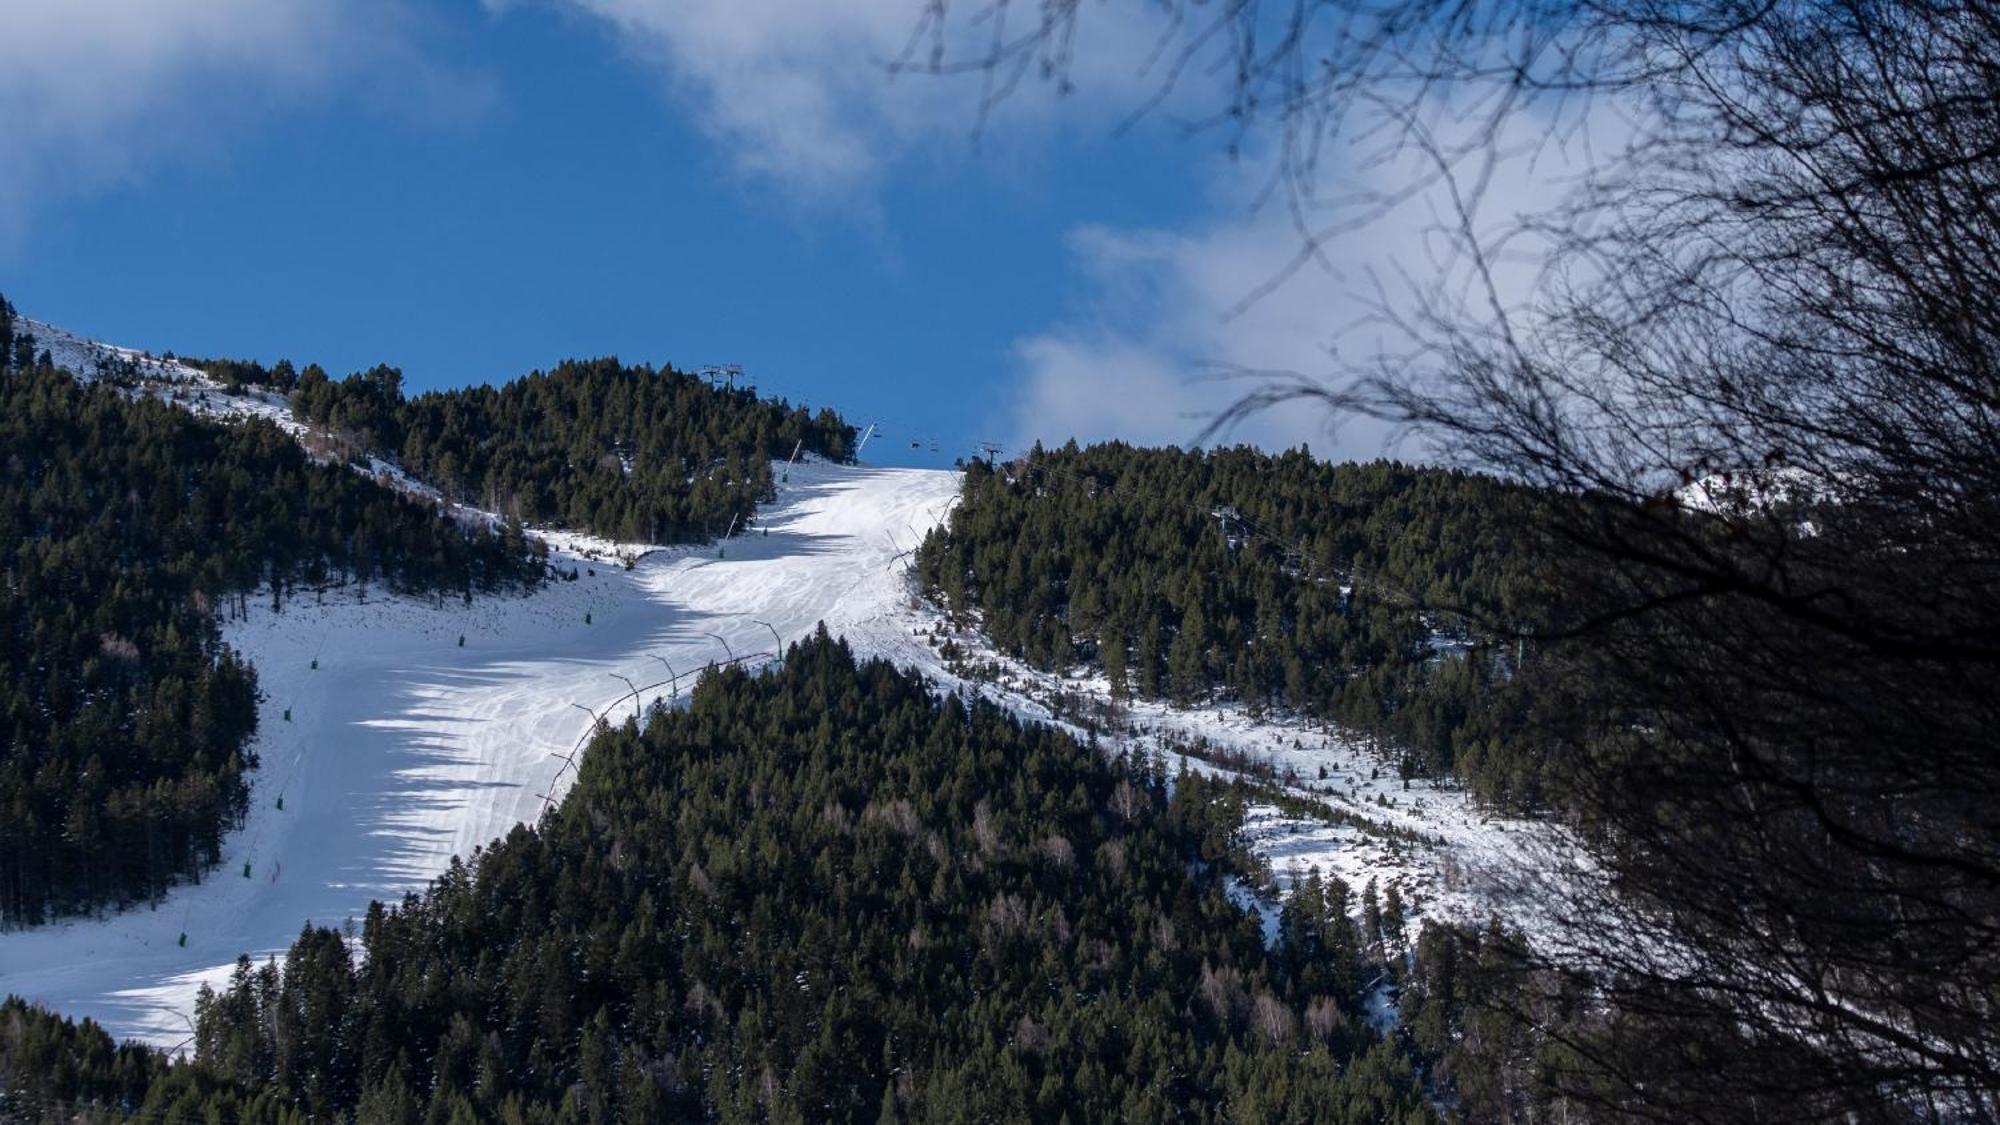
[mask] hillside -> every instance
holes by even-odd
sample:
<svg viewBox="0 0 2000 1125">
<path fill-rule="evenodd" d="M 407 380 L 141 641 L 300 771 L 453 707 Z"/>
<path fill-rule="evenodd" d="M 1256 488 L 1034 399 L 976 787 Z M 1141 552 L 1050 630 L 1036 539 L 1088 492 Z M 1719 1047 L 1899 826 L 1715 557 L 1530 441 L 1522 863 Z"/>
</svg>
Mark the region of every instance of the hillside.
<svg viewBox="0 0 2000 1125">
<path fill-rule="evenodd" d="M 693 374 L 602 360 L 563 363 L 492 387 L 453 389 L 404 398 L 400 371 L 382 366 L 335 381 L 313 366 L 293 378 L 284 364 L 274 373 L 240 364 L 216 366 L 232 378 L 286 392 L 295 417 L 321 430 L 334 449 L 383 457 L 457 501 L 527 523 L 583 531 L 611 539 L 657 543 L 699 542 L 721 537 L 748 521 L 758 503 L 770 498 L 775 462 L 803 453 L 844 462 L 854 446 L 854 429 L 828 409 L 814 415 L 776 399 L 761 399 L 753 388 L 718 387 Z"/>
<path fill-rule="evenodd" d="M 544 568 L 525 541 L 442 520 L 435 510 L 339 468 L 314 464 L 290 438 L 266 423 L 218 427 L 151 399 L 78 384 L 51 366 L 14 367 L 0 368 L 0 447 L 8 452 L 0 483 L 0 636 L 0 808 L 0 929 L 100 907 L 154 900 L 218 862 L 224 834 L 245 816 L 259 693 L 255 669 L 224 642 L 222 623 L 243 615 L 252 596 L 278 606 L 336 584 L 442 594 L 461 600 L 535 584 Z"/>
<path fill-rule="evenodd" d="M 1539 501 L 1528 493 L 1476 475 L 1388 463 L 1328 464 L 1296 450 L 1277 457 L 1246 448 L 1194 452 L 1113 444 L 1034 451 L 996 468 L 971 465 L 951 520 L 928 535 L 917 555 L 926 587 L 961 623 L 975 621 L 1003 652 L 1046 672 L 1101 671 L 1114 697 L 1166 701 L 1186 709 L 1220 701 L 1331 721 L 1376 743 L 1403 775 L 1464 776 L 1491 796 L 1531 807 L 1542 799 L 1541 765 L 1515 739 L 1525 698 L 1516 637 L 1543 620 L 1534 562 Z"/>
<path fill-rule="evenodd" d="M 829 411 L 818 416 L 675 372 L 575 363 L 493 388 L 402 398 L 394 371 L 382 367 L 336 384 L 315 367 L 181 360 L 99 344 L 19 315 L 0 299 L 0 371 L 7 371 L 8 626 L 15 639 L 3 692 L 11 715 L 0 793 L 13 811 L 0 835 L 0 928 L 152 899 L 219 862 L 224 832 L 243 823 L 256 717 L 256 669 L 224 646 L 213 617 L 242 618 L 253 595 L 280 607 L 304 590 L 321 599 L 330 585 L 470 598 L 539 582 L 549 538 L 587 550 L 604 542 L 555 528 L 532 538 L 520 531 L 520 516 L 586 531 L 597 526 L 642 542 L 708 539 L 747 525 L 757 503 L 773 496 L 772 456 L 843 455 L 854 432 Z M 434 487 L 395 462 L 404 457 L 445 483 Z M 477 492 L 505 513 L 454 502 Z"/>
<path fill-rule="evenodd" d="M 644 703 L 673 694 L 668 668 L 679 674 L 683 697 L 701 668 L 737 657 L 768 659 L 778 642 L 806 635 L 822 620 L 867 653 L 924 652 L 901 615 L 905 596 L 886 530 L 928 525 L 952 498 L 953 474 L 811 465 L 796 467 L 753 533 L 716 548 L 654 550 L 625 565 L 607 551 L 555 539 L 548 556 L 565 577 L 524 596 L 463 601 L 343 590 L 288 603 L 280 613 L 253 599 L 241 619 L 223 622 L 224 640 L 257 667 L 262 693 L 246 824 L 224 839 L 221 876 L 172 890 L 157 908 L 0 935 L 0 991 L 57 1003 L 68 1013 L 93 1015 L 117 1032 L 170 1046 L 185 1039 L 196 985 L 226 977 L 238 953 L 283 950 L 305 918 L 329 925 L 360 918 L 373 898 L 394 901 L 542 810 L 575 782 L 567 763 L 598 712 L 632 713 L 623 677 L 645 688 Z"/>
<path fill-rule="evenodd" d="M 824 632 L 799 643 L 769 675 L 723 672 L 702 682 L 687 708 L 599 734 L 563 807 L 533 832 L 521 829 L 396 909 L 370 909 L 358 971 L 334 932 L 303 933 L 278 973 L 243 963 L 228 988 L 201 1001 L 195 1070 L 226 1094 L 154 1079 L 134 1107 L 153 1112 L 218 1107 L 242 1119 L 275 1120 L 289 1106 L 324 1116 L 358 1109 L 365 1119 L 791 1120 L 1116 1119 L 1412 1121 L 1425 1119 L 1410 1063 L 1363 1023 L 1360 946 L 1340 891 L 1296 895 L 1274 946 L 1225 893 L 1217 841 L 1227 837 L 1230 806 L 1195 775 L 1169 783 L 1157 764 L 1107 756 L 1046 727 L 1020 725 L 995 706 L 934 697 L 922 681 L 879 662 L 860 664 Z"/>
<path fill-rule="evenodd" d="M 1227 1018 L 1208 1031 L 1179 1014 L 1166 1025 L 1234 1058 L 1189 1094 L 1206 1104 L 1248 1106 L 1265 1097 L 1339 1101 L 1338 1052 L 1360 1050 L 1394 1020 L 1401 962 L 1421 924 L 1503 911 L 1531 926 L 1534 912 L 1477 873 L 1521 865 L 1524 828 L 1477 814 L 1463 793 L 1427 780 L 1403 781 L 1368 744 L 1277 709 L 1210 700 L 1199 708 L 1174 707 L 1172 699 L 1117 699 L 1102 676 L 1044 671 L 1014 659 L 922 599 L 911 549 L 963 500 L 963 474 L 850 467 L 810 460 L 780 479 L 748 532 L 715 547 L 658 550 L 529 528 L 561 578 L 522 596 L 474 601 L 351 586 L 308 598 L 244 600 L 222 637 L 258 669 L 263 690 L 244 827 L 222 839 L 223 876 L 169 891 L 156 909 L 0 935 L 0 989 L 185 1053 L 200 987 L 227 987 L 240 954 L 284 956 L 305 923 L 341 929 L 411 892 L 452 895 L 454 865 L 524 824 L 563 822 L 580 764 L 599 794 L 641 783 L 640 758 L 595 767 L 583 745 L 594 716 L 685 700 L 703 666 L 738 661 L 757 668 L 822 623 L 853 652 L 922 672 L 934 699 L 950 692 L 1037 725 L 1025 734 L 1157 762 L 1189 795 L 1206 794 L 1198 854 L 1218 865 L 1196 889 L 1223 897 L 1227 921 L 1201 924 L 1262 937 L 1237 951 L 1246 983 L 1267 974 L 1297 1037 L 1313 1026 L 1311 999 L 1282 989 L 1285 904 L 1334 896 L 1333 916 L 1353 927 L 1338 1012 L 1339 1042 L 1315 1031 L 1330 1068 L 1277 1082 L 1269 1036 Z M 103 380 L 143 399 L 155 393 L 194 411 L 250 416 L 313 447 L 321 431 L 292 419 L 282 393 L 189 367 L 130 379 L 145 357 L 76 341 L 78 355 L 113 356 Z M 228 1104 L 258 1120 L 306 1096 L 270 1071 L 230 1069 L 221 1060 L 262 1051 L 238 1030 L 203 1041 L 204 1072 L 180 1067 L 125 1089 L 202 1100 L 227 1087 Z M 516 1095 L 563 1100 L 586 1056 L 551 1056 L 546 1034 L 509 1041 L 530 1057 Z M 1405 1060 L 1367 1052 L 1365 1114 L 1412 1112 Z M 348 480 L 377 480 L 438 505 L 434 486 L 378 458 Z M 423 1048 L 398 1079 L 413 1092 L 455 1065 Z M 744 1091 L 688 1086 L 670 1094 L 678 1106 L 741 1105 Z M 1132 982 L 1183 996 L 1212 978 L 1184 967 Z M 99 1034 L 24 1018 L 12 1025 L 44 1046 Z M 686 1058 L 685 1042 L 617 1032 L 618 1049 Z M 877 789 L 865 758 L 840 768 L 848 792 Z M 1068 918 L 1111 905 L 1094 891 L 1061 907 Z M 937 930 L 938 941 L 978 941 L 959 919 Z M 772 1073 L 784 1099 L 801 1079 L 788 1061 Z M 1046 1030 L 1078 1014 L 1029 1013 Z M 637 919 L 623 897 L 599 913 Z M 496 521 L 461 507 L 460 520 L 478 528 Z M 864 725 L 848 737 L 891 746 Z M 752 1008 L 770 1009 L 769 994 L 745 993 Z M 1054 1104 L 1020 1086 L 1027 1106 Z M 460 1089 L 479 1108 L 491 1091 Z M 390 951 L 381 971 L 412 963 Z M 1062 1072 L 1092 1065 L 1063 1055 Z M 1094 1041 L 1090 1023 L 1068 1041 Z M 1057 1085 L 1045 1097 L 1084 1096 Z"/>
</svg>

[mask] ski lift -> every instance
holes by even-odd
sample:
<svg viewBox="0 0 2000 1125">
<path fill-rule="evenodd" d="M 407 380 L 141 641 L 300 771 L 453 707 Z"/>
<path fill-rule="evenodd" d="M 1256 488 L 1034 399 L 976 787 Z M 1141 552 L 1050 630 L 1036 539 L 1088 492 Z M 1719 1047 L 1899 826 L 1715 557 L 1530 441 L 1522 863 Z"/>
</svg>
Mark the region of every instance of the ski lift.
<svg viewBox="0 0 2000 1125">
<path fill-rule="evenodd" d="M 1240 528 L 1241 520 L 1240 512 L 1232 505 L 1223 505 L 1213 510 L 1212 514 L 1218 521 L 1220 529 L 1225 538 L 1228 548 L 1233 552 L 1240 549 L 1244 541 Z"/>
</svg>

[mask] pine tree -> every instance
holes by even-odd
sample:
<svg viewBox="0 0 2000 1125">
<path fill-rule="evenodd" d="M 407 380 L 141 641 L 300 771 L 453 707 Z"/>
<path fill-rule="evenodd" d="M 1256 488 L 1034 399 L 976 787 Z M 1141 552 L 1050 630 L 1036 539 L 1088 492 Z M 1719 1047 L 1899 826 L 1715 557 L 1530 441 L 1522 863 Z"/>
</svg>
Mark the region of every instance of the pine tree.
<svg viewBox="0 0 2000 1125">
<path fill-rule="evenodd" d="M 1171 693 L 1175 702 L 1184 705 L 1192 703 L 1205 693 L 1208 686 L 1207 654 L 1209 643 L 1207 619 L 1199 600 L 1189 600 L 1183 613 L 1180 627 L 1169 649 L 1168 660 L 1168 675 Z"/>
</svg>

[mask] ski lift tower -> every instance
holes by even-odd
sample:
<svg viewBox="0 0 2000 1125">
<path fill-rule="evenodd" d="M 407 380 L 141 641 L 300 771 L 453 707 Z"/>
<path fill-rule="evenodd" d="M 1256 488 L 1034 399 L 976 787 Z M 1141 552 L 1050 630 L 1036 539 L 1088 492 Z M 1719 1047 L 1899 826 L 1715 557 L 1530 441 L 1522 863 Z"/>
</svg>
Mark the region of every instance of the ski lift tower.
<svg viewBox="0 0 2000 1125">
<path fill-rule="evenodd" d="M 1218 522 L 1220 530 L 1230 551 L 1234 552 L 1243 546 L 1244 539 L 1242 518 L 1239 511 L 1232 505 L 1223 505 L 1214 509 L 1212 515 Z"/>
<path fill-rule="evenodd" d="M 989 464 L 989 468 L 997 466 L 997 456 L 1004 449 L 1001 444 L 993 442 L 980 442 L 977 446 L 978 451 L 987 457 Z"/>
<path fill-rule="evenodd" d="M 743 376 L 743 367 L 739 364 L 722 364 L 720 365 L 708 365 L 699 370 L 699 374 L 711 383 L 724 382 L 732 390 L 736 379 Z"/>
</svg>

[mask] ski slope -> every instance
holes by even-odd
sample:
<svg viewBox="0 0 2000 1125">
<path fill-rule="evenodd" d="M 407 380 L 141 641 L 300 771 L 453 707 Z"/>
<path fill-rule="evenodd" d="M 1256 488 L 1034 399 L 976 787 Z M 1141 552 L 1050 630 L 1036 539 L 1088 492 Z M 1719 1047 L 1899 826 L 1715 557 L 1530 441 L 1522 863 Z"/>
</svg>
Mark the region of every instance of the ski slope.
<svg viewBox="0 0 2000 1125">
<path fill-rule="evenodd" d="M 249 823 L 227 839 L 222 867 L 150 908 L 0 935 L 0 987 L 72 1016 L 91 1016 L 117 1034 L 171 1047 L 188 1039 L 195 991 L 226 978 L 240 952 L 259 957 L 285 949 L 306 923 L 337 925 L 360 918 L 370 900 L 419 890 L 452 861 L 538 815 L 547 794 L 559 799 L 572 777 L 562 762 L 593 722 L 580 707 L 599 710 L 629 691 L 614 673 L 644 685 L 664 678 L 663 664 L 690 674 L 709 662 L 771 651 L 825 623 L 871 654 L 896 635 L 884 622 L 909 611 L 899 556 L 917 529 L 933 526 L 957 496 L 952 472 L 798 465 L 750 532 L 716 548 L 654 552 L 632 566 L 552 554 L 580 576 L 527 596 L 443 602 L 342 593 L 321 605 L 300 602 L 273 613 L 267 599 L 224 627 L 227 639 L 255 663 L 263 692 Z"/>
</svg>

